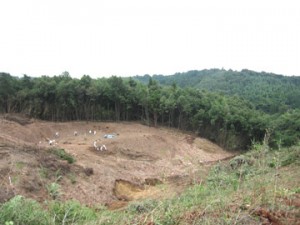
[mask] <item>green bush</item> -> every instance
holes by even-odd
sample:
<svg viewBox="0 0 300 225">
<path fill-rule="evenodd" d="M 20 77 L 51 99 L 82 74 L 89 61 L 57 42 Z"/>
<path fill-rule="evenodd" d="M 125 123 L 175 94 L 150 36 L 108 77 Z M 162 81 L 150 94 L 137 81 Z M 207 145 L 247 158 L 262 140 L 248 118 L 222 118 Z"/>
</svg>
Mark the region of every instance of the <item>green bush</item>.
<svg viewBox="0 0 300 225">
<path fill-rule="evenodd" d="M 296 163 L 300 164 L 300 147 L 293 147 L 289 149 L 288 149 L 282 158 L 280 165 L 283 166 L 287 166 L 291 164 Z"/>
<path fill-rule="evenodd" d="M 230 161 L 230 165 L 233 170 L 238 169 L 241 167 L 245 166 L 249 166 L 253 165 L 253 161 L 248 157 L 245 155 L 240 155 L 235 157 L 231 160 Z"/>
</svg>

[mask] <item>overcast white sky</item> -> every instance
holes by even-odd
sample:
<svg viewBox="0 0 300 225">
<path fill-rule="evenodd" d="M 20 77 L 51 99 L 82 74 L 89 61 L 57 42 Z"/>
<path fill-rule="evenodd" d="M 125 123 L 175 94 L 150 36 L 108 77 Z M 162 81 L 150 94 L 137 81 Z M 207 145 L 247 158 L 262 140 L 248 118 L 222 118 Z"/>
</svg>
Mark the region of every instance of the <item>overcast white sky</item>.
<svg viewBox="0 0 300 225">
<path fill-rule="evenodd" d="M 200 70 L 204 69 L 217 68 L 240 70 L 245 68 L 259 72 L 263 71 L 286 75 L 300 75 L 300 2 L 296 0 L 182 0 L 50 0 L 0 0 L 0 71 L 20 76 L 24 74 L 31 76 L 50 75 L 58 75 L 67 70 L 74 78 L 87 74 L 94 78 L 114 75 L 121 76 L 129 76 L 149 74 L 161 74 L 168 75 L 195 69 Z"/>
</svg>

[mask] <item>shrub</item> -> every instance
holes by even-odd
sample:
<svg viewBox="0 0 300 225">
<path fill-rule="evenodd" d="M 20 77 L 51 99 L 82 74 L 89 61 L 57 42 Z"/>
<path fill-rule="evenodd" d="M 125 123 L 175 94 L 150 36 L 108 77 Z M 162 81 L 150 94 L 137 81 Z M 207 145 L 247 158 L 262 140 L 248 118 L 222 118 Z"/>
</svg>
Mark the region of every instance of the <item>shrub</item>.
<svg viewBox="0 0 300 225">
<path fill-rule="evenodd" d="M 291 164 L 296 163 L 300 164 L 300 147 L 293 147 L 289 149 L 283 157 L 280 164 L 282 166 L 287 166 Z"/>
<path fill-rule="evenodd" d="M 246 166 L 251 165 L 249 166 L 253 165 L 253 161 L 249 158 L 244 155 L 240 155 L 235 157 L 231 160 L 230 161 L 230 165 L 233 170 L 237 169 L 243 166 L 243 165 Z"/>
</svg>

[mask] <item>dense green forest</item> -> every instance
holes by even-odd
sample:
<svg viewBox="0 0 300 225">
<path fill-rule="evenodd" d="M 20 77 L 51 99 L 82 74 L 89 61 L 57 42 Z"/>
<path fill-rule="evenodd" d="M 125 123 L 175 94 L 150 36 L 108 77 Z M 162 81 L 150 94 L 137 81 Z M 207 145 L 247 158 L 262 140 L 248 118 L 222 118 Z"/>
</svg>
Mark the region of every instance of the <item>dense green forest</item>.
<svg viewBox="0 0 300 225">
<path fill-rule="evenodd" d="M 264 72 L 260 73 L 248 70 L 243 70 L 240 72 L 230 70 L 210 69 L 212 70 L 192 71 L 184 73 L 177 73 L 171 76 L 155 75 L 151 77 L 162 85 L 171 85 L 175 83 L 182 88 L 190 87 L 219 93 L 232 96 L 236 95 L 248 100 L 258 109 L 270 114 L 277 113 L 283 113 L 290 109 L 295 109 L 300 108 L 300 77 L 290 77 L 268 73 Z M 134 79 L 140 81 L 145 84 L 148 82 L 150 75 L 145 75 L 143 76 L 135 76 Z"/>
<path fill-rule="evenodd" d="M 109 121 L 138 121 L 153 126 L 167 126 L 193 132 L 202 137 L 207 138 L 228 149 L 246 149 L 254 142 L 262 142 L 266 137 L 273 148 L 280 145 L 289 146 L 299 143 L 300 137 L 300 77 L 287 77 L 244 70 L 240 72 L 227 71 L 215 70 L 193 71 L 185 73 L 179 73 L 172 76 L 147 76 L 124 78 L 116 77 L 93 79 L 86 74 L 80 79 L 71 78 L 68 72 L 53 77 L 45 76 L 35 78 L 25 75 L 21 78 L 5 73 L 0 73 L 0 113 L 23 113 L 39 119 L 55 121 L 86 120 Z"/>
</svg>

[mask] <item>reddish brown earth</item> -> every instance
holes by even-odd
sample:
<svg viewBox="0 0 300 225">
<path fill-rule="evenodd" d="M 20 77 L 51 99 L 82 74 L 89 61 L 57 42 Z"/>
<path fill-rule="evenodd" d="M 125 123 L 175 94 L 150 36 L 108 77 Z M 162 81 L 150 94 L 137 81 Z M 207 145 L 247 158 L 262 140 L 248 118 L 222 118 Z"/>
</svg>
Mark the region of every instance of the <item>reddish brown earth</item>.
<svg viewBox="0 0 300 225">
<path fill-rule="evenodd" d="M 108 204 L 112 209 L 122 206 L 123 202 L 138 199 L 170 196 L 179 192 L 187 185 L 197 182 L 201 182 L 201 176 L 205 176 L 207 163 L 231 157 L 232 153 L 226 151 L 207 140 L 173 129 L 149 127 L 138 123 L 76 122 L 55 123 L 35 120 L 18 115 L 8 115 L 0 117 L 0 202 L 8 199 L 17 194 L 21 194 L 42 201 L 50 198 L 47 186 L 54 182 L 60 184 L 61 189 L 59 198 L 63 200 L 75 199 L 88 205 L 94 205 Z M 71 164 L 59 159 L 51 153 L 51 147 L 47 142 L 55 138 L 57 144 L 54 148 L 62 148 L 76 159 L 75 163 Z M 106 144 L 107 151 L 98 151 L 92 146 L 95 140 L 98 145 Z M 115 134 L 115 138 L 109 139 L 103 138 L 105 134 Z M 96 135 L 89 134 L 89 130 L 96 130 Z M 59 132 L 59 137 L 55 137 L 55 132 Z M 73 136 L 75 131 L 79 132 L 77 136 Z"/>
</svg>

